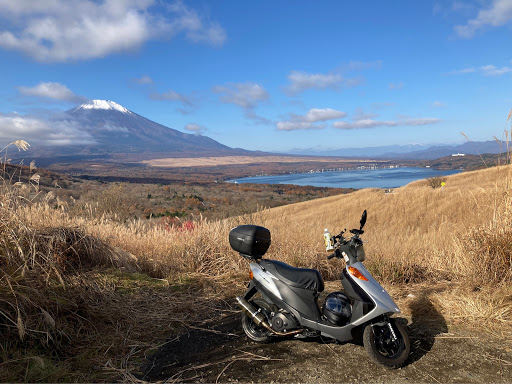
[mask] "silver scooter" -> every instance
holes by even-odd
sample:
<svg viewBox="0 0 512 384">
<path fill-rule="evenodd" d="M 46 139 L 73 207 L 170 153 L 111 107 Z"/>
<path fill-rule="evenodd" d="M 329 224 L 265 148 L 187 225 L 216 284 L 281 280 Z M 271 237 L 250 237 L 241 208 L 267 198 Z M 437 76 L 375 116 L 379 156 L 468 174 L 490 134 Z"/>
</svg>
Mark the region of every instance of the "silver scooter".
<svg viewBox="0 0 512 384">
<path fill-rule="evenodd" d="M 410 343 L 405 327 L 390 316 L 401 312 L 396 304 L 386 291 L 371 275 L 362 263 L 366 257 L 361 237 L 367 217 L 366 209 L 360 219 L 360 228 L 350 230 L 352 236 L 347 239 L 343 237 L 344 231 L 332 238 L 334 251 L 327 259 L 337 258 L 345 261 L 346 265 L 341 274 L 341 281 L 344 291 L 329 293 L 320 307 L 318 301 L 319 294 L 325 289 L 321 274 L 315 269 L 296 268 L 282 262 L 262 258 L 270 245 L 270 233 L 268 229 L 253 225 L 241 225 L 230 230 L 229 239 L 232 248 L 250 261 L 250 282 L 244 295 L 236 298 L 237 304 L 242 310 L 242 328 L 249 338 L 258 342 L 267 342 L 275 337 L 307 337 L 324 336 L 343 342 L 361 339 L 372 360 L 388 367 L 397 368 L 403 366 L 410 353 Z"/>
</svg>

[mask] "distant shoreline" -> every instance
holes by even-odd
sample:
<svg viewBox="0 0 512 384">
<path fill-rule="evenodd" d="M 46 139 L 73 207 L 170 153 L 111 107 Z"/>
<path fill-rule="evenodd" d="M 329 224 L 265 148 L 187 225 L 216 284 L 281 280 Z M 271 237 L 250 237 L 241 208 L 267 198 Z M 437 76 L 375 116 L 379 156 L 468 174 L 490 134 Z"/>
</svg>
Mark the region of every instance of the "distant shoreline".
<svg viewBox="0 0 512 384">
<path fill-rule="evenodd" d="M 438 170 L 434 168 L 403 166 L 381 167 L 368 168 L 360 167 L 356 169 L 311 171 L 304 173 L 295 173 L 276 175 L 266 175 L 232 179 L 226 182 L 237 184 L 244 184 L 248 183 L 259 184 L 289 184 L 301 186 L 313 186 L 320 187 L 361 189 L 368 188 L 380 188 L 387 189 L 400 187 L 414 181 L 434 177 L 438 177 L 446 176 L 462 172 L 461 170 Z M 372 171 L 378 172 L 371 175 L 367 172 Z"/>
</svg>

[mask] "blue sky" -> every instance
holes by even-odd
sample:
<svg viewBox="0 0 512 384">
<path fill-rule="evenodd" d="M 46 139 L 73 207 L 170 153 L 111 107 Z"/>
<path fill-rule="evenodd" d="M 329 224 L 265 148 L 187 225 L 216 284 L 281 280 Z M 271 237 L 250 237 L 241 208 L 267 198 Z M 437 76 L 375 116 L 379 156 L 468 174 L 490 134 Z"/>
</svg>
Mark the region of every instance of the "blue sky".
<svg viewBox="0 0 512 384">
<path fill-rule="evenodd" d="M 438 1 L 321 1 L 201 1 L 116 0 L 104 1 L 76 0 L 0 0 L 0 142 L 18 138 L 41 145 L 52 141 L 44 139 L 66 135 L 68 144 L 81 135 L 75 127 L 49 123 L 50 117 L 90 99 L 112 100 L 133 111 L 159 123 L 184 132 L 204 134 L 228 146 L 267 151 L 314 150 L 413 144 L 454 144 L 465 142 L 461 130 L 474 142 L 502 138 L 512 103 L 512 55 L 509 50 L 512 39 L 512 0 Z"/>
</svg>

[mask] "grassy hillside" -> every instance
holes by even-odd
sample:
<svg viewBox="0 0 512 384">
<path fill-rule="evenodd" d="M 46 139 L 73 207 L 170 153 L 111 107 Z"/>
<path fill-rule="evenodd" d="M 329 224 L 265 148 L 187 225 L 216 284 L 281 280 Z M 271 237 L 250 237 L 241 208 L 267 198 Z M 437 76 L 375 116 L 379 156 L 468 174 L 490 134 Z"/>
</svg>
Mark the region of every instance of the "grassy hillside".
<svg viewBox="0 0 512 384">
<path fill-rule="evenodd" d="M 319 268 L 326 280 L 336 280 L 341 267 L 336 260 L 327 261 L 321 236 L 326 226 L 334 234 L 345 228 L 356 228 L 363 209 L 369 210 L 365 231 L 367 266 L 379 281 L 392 291 L 407 315 L 407 295 L 414 291 L 424 293 L 451 325 L 486 326 L 509 337 L 512 311 L 511 264 L 512 246 L 511 165 L 448 176 L 444 188 L 433 189 L 425 179 L 387 193 L 379 189 L 370 189 L 260 211 L 252 214 L 216 221 L 198 220 L 186 226 L 152 225 L 139 220 L 120 222 L 106 216 L 93 215 L 91 206 L 81 212 L 64 204 L 56 206 L 38 192 L 37 177 L 24 184 L 3 179 L 0 198 L 0 358 L 0 381 L 86 381 L 127 379 L 136 365 L 157 343 L 193 320 L 219 310 L 219 305 L 244 289 L 247 277 L 247 263 L 228 246 L 228 232 L 238 224 L 259 224 L 272 230 L 272 244 L 266 257 L 284 261 L 296 266 Z"/>
</svg>

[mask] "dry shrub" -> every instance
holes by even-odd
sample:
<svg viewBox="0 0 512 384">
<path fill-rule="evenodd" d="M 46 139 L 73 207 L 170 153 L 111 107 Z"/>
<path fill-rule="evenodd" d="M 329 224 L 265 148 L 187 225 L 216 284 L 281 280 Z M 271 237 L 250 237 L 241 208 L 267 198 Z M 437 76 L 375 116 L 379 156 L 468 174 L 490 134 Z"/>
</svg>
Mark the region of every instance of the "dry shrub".
<svg viewBox="0 0 512 384">
<path fill-rule="evenodd" d="M 450 293 L 457 299 L 447 301 L 440 295 L 436 295 L 443 304 L 445 313 L 449 314 L 452 319 L 456 322 L 463 321 L 473 326 L 484 326 L 488 329 L 500 333 L 508 334 L 509 339 L 512 334 L 512 330 L 510 326 L 510 320 L 512 317 L 512 294 L 509 287 L 499 287 L 487 286 L 477 289 L 468 286 L 464 286 Z"/>
<path fill-rule="evenodd" d="M 512 228 L 510 225 L 510 220 L 497 220 L 485 227 L 478 227 L 458 237 L 456 241 L 459 257 L 455 262 L 461 274 L 470 279 L 473 284 L 482 285 L 487 285 L 491 284 L 496 286 L 509 285 L 512 280 Z"/>
<path fill-rule="evenodd" d="M 432 178 L 428 178 L 426 181 L 429 186 L 434 189 L 440 188 L 442 185 L 442 183 L 446 181 L 446 178 L 442 177 L 430 177 Z"/>
<path fill-rule="evenodd" d="M 428 271 L 426 267 L 418 264 L 410 260 L 395 260 L 386 255 L 377 252 L 371 256 L 367 263 L 367 267 L 369 271 L 383 281 L 393 284 L 408 284 L 424 282 L 434 278 L 434 274 Z"/>
<path fill-rule="evenodd" d="M 4 288 L 0 290 L 0 311 L 3 318 L 4 331 L 9 334 L 15 331 L 22 341 L 28 336 L 38 338 L 44 345 L 54 338 L 50 328 L 55 326 L 55 314 L 52 315 L 51 303 L 56 304 L 51 298 L 67 296 L 71 302 L 75 302 L 75 296 L 65 292 L 71 279 L 72 280 L 86 268 L 101 266 L 130 266 L 134 261 L 104 242 L 84 233 L 82 229 L 74 228 L 50 228 L 36 229 L 12 218 L 9 222 L 1 220 L 0 257 L 1 282 Z M 66 310 L 60 306 L 60 311 Z"/>
<path fill-rule="evenodd" d="M 97 204 L 96 210 L 96 214 L 100 215 L 104 215 L 108 218 L 123 222 L 134 215 L 135 209 L 135 204 L 132 198 L 125 193 L 123 184 L 114 184 L 104 191 L 103 191 L 92 200 L 95 200 Z"/>
<path fill-rule="evenodd" d="M 83 228 L 64 219 L 64 213 L 49 208 L 46 201 L 34 203 L 39 191 L 34 174 L 26 176 L 28 183 L 16 182 L 5 171 L 17 168 L 4 163 L 2 181 L 0 188 L 0 333 L 1 337 L 0 364 L 4 367 L 0 371 L 0 381 L 38 381 L 48 376 L 53 381 L 59 378 L 61 370 L 52 365 L 48 358 L 55 357 L 60 359 L 76 355 L 78 349 L 86 343 L 104 336 L 104 327 L 112 314 L 112 297 L 107 294 L 104 287 L 99 287 L 96 282 L 82 278 L 90 268 L 121 267 L 134 269 L 136 260 L 126 252 L 116 248 L 89 234 Z M 21 375 L 19 360 L 24 370 L 24 380 Z M 22 143 L 15 144 L 20 149 L 27 148 Z M 32 164 L 28 171 L 32 173 L 35 168 Z"/>
<path fill-rule="evenodd" d="M 95 266 L 113 266 L 126 265 L 128 260 L 124 260 L 115 253 L 112 247 L 92 236 L 85 234 L 84 230 L 79 228 L 60 227 L 35 229 L 24 225 L 14 229 L 11 222 L 11 231 L 5 233 L 0 242 L 4 257 L 2 261 L 5 266 L 5 272 L 16 270 L 23 276 L 28 270 L 37 273 L 43 273 L 53 271 L 60 275 L 65 273 Z"/>
</svg>

